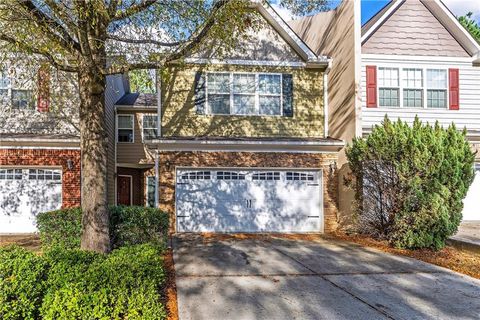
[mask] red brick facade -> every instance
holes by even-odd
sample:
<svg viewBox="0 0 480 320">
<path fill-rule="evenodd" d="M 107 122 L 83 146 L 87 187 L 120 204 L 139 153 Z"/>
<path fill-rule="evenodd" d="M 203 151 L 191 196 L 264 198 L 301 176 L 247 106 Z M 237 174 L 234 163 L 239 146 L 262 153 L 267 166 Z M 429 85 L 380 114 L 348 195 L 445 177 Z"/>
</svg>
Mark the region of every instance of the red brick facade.
<svg viewBox="0 0 480 320">
<path fill-rule="evenodd" d="M 0 149 L 0 166 L 44 166 L 46 167 L 53 166 L 62 168 L 62 207 L 74 207 L 80 205 L 81 191 L 80 185 L 81 177 L 80 172 L 81 168 L 80 163 L 80 150 L 44 149 Z M 68 169 L 67 164 L 67 160 L 71 160 L 73 165 L 73 169 Z"/>
<path fill-rule="evenodd" d="M 175 232 L 175 173 L 176 167 L 268 167 L 291 168 L 319 168 L 323 170 L 324 231 L 328 233 L 334 231 L 337 227 L 337 214 L 338 210 L 337 197 L 337 189 L 338 187 L 336 170 L 332 170 L 330 166 L 337 158 L 337 153 L 324 153 L 320 154 L 306 153 L 260 153 L 238 152 L 162 152 L 159 156 L 159 173 L 160 177 L 159 188 L 160 208 L 169 213 L 171 231 Z M 150 171 L 146 171 L 145 175 L 154 175 L 153 169 Z"/>
</svg>

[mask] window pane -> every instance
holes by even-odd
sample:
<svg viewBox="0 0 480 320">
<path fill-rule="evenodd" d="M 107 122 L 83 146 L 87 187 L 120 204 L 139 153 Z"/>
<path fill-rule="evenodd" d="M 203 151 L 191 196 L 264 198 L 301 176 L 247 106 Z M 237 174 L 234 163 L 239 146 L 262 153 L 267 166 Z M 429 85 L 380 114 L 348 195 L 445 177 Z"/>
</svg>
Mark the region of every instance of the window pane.
<svg viewBox="0 0 480 320">
<path fill-rule="evenodd" d="M 207 82 L 208 92 L 211 93 L 229 93 L 230 91 L 230 74 L 228 73 L 211 73 L 206 77 L 208 78 Z"/>
<path fill-rule="evenodd" d="M 270 96 L 262 96 L 259 98 L 260 102 L 260 114 L 265 115 L 281 115 L 281 101 L 280 97 Z"/>
<path fill-rule="evenodd" d="M 427 90 L 427 107 L 436 108 L 446 108 L 447 106 L 447 95 L 446 90 L 429 90 L 431 89 Z"/>
<path fill-rule="evenodd" d="M 416 69 L 411 68 L 407 69 L 403 69 L 403 86 L 409 88 L 422 88 L 423 73 L 422 69 Z"/>
<path fill-rule="evenodd" d="M 234 95 L 234 104 L 233 113 L 241 115 L 242 114 L 250 115 L 251 114 L 256 114 L 255 105 L 255 96 L 253 95 Z"/>
<path fill-rule="evenodd" d="M 213 114 L 230 114 L 230 95 L 218 94 L 209 94 L 208 97 L 208 104 L 210 108 L 210 112 Z"/>
<path fill-rule="evenodd" d="M 118 116 L 118 128 L 125 129 L 132 129 L 133 127 L 133 116 Z"/>
<path fill-rule="evenodd" d="M 379 102 L 380 106 L 391 107 L 398 107 L 399 105 L 399 89 L 384 88 L 380 88 L 379 91 Z"/>
<path fill-rule="evenodd" d="M 398 87 L 399 85 L 399 73 L 398 68 L 378 68 L 378 73 L 379 87 Z"/>
<path fill-rule="evenodd" d="M 146 128 L 157 128 L 157 116 L 155 115 L 144 115 L 143 118 L 143 127 Z"/>
<path fill-rule="evenodd" d="M 445 70 L 434 69 L 430 69 L 428 70 L 427 71 L 427 85 L 428 89 L 446 89 L 447 87 L 447 71 Z"/>
<path fill-rule="evenodd" d="M 13 108 L 22 109 L 32 108 L 33 104 L 32 95 L 30 90 L 12 90 L 12 104 Z"/>
<path fill-rule="evenodd" d="M 279 75 L 259 74 L 259 93 L 262 94 L 274 94 L 276 95 L 281 93 L 281 76 Z"/>
<path fill-rule="evenodd" d="M 143 137 L 145 140 L 149 140 L 157 138 L 157 129 L 144 129 L 143 132 Z"/>
<path fill-rule="evenodd" d="M 423 105 L 423 92 L 422 90 L 414 89 L 404 89 L 403 92 L 403 101 L 404 107 L 422 107 Z"/>
<path fill-rule="evenodd" d="M 0 71 L 0 88 L 8 88 L 10 83 L 9 78 L 6 71 L 2 71 L 1 73 Z"/>
<path fill-rule="evenodd" d="M 234 74 L 233 77 L 233 92 L 236 93 L 255 93 L 255 75 L 253 74 Z"/>
<path fill-rule="evenodd" d="M 118 142 L 133 142 L 133 130 L 129 129 L 118 129 Z"/>
</svg>

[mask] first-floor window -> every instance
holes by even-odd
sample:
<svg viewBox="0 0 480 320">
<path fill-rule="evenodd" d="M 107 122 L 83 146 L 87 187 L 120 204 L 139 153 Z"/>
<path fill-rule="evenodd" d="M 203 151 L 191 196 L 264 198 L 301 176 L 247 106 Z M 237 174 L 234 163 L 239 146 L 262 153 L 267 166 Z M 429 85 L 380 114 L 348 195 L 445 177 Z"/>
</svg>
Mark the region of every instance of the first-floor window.
<svg viewBox="0 0 480 320">
<path fill-rule="evenodd" d="M 157 126 L 158 122 L 158 118 L 156 114 L 150 114 L 148 115 L 143 115 L 143 119 L 142 123 L 143 127 L 143 139 L 146 140 L 150 140 L 154 139 L 158 137 L 158 128 Z"/>
<path fill-rule="evenodd" d="M 207 100 L 208 110 L 209 114 L 226 115 L 282 115 L 282 74 L 256 73 L 207 73 Z"/>
<path fill-rule="evenodd" d="M 147 193 L 146 191 L 147 196 L 146 203 L 148 207 L 155 207 L 155 197 L 156 187 L 155 189 L 156 181 L 155 176 L 148 176 L 147 179 Z"/>
<path fill-rule="evenodd" d="M 134 115 L 118 115 L 117 118 L 117 141 L 120 142 L 124 142 L 133 143 L 134 141 Z"/>
</svg>

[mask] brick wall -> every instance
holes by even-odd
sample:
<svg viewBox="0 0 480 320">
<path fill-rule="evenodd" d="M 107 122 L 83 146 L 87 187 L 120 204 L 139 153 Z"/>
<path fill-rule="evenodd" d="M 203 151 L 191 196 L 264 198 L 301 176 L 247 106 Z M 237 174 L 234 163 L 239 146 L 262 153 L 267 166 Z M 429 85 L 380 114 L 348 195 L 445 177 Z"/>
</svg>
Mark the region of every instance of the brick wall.
<svg viewBox="0 0 480 320">
<path fill-rule="evenodd" d="M 72 207 L 80 205 L 81 193 L 80 185 L 81 177 L 80 172 L 81 168 L 80 163 L 80 150 L 41 149 L 0 149 L 0 166 L 54 166 L 62 168 L 62 207 Z M 73 168 L 68 170 L 67 163 L 69 159 L 73 161 Z"/>
<path fill-rule="evenodd" d="M 323 169 L 324 228 L 326 233 L 334 231 L 337 227 L 337 176 L 335 172 L 330 170 L 330 164 L 338 159 L 335 153 L 310 154 L 276 153 L 221 152 L 164 152 L 159 155 L 160 185 L 159 190 L 160 208 L 170 214 L 170 225 L 171 231 L 175 231 L 175 168 L 180 166 L 203 167 L 271 167 L 294 168 L 319 168 Z M 154 174 L 153 169 L 145 174 Z"/>
</svg>

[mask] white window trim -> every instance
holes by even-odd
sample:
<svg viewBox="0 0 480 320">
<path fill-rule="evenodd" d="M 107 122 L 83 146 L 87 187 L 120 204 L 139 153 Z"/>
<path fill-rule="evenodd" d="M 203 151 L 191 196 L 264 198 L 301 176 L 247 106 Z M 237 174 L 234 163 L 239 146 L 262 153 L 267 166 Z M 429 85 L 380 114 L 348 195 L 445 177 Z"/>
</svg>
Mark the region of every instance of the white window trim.
<svg viewBox="0 0 480 320">
<path fill-rule="evenodd" d="M 122 144 L 130 144 L 135 142 L 135 116 L 132 114 L 117 114 L 116 119 L 116 142 Z M 132 126 L 131 131 L 132 129 L 132 141 L 130 142 L 122 142 L 118 141 L 118 134 L 120 129 L 125 130 L 129 130 L 129 128 L 119 128 L 118 123 L 118 119 L 121 115 L 121 117 L 125 117 L 127 116 L 131 118 Z"/>
<path fill-rule="evenodd" d="M 378 101 L 377 103 L 378 107 L 385 109 L 400 109 L 409 110 L 407 109 L 418 110 L 424 109 L 429 110 L 449 110 L 449 77 L 448 68 L 442 67 L 421 67 L 413 65 L 414 66 L 402 67 L 389 65 L 385 65 L 381 64 L 376 66 L 377 68 L 377 97 Z M 391 68 L 398 69 L 399 73 L 399 107 L 385 106 L 380 106 L 380 94 L 379 75 L 378 68 Z M 428 100 L 427 99 L 427 92 L 429 88 L 427 88 L 427 70 L 445 70 L 447 76 L 446 80 L 447 84 L 446 93 L 446 104 L 445 108 L 435 107 L 427 107 Z M 422 92 L 423 96 L 422 107 L 405 107 L 403 101 L 403 89 L 414 89 L 416 88 L 404 87 L 402 79 L 403 81 L 402 74 L 404 69 L 422 69 Z M 391 88 L 389 87 L 381 87 L 384 88 Z M 433 88 L 429 89 L 437 90 Z"/>
<path fill-rule="evenodd" d="M 377 68 L 377 78 L 376 80 L 378 85 L 377 86 L 377 90 L 378 106 L 384 108 L 400 108 L 402 107 L 401 102 L 401 94 L 402 90 L 401 85 L 401 73 L 400 75 L 401 70 L 400 68 L 391 66 L 378 66 Z M 398 84 L 396 87 L 392 86 L 384 86 L 380 87 L 379 82 L 379 70 L 380 68 L 389 69 L 396 69 L 398 72 Z M 398 106 L 384 106 L 380 105 L 380 91 L 381 87 L 383 89 L 398 89 L 398 96 L 399 102 Z"/>
<path fill-rule="evenodd" d="M 210 71 L 206 72 L 205 87 L 205 92 L 206 114 L 214 116 L 237 116 L 246 117 L 250 116 L 257 117 L 261 116 L 276 117 L 283 117 L 283 103 L 284 99 L 283 94 L 283 73 L 253 72 L 238 72 L 216 71 Z M 255 109 L 257 113 L 253 114 L 236 114 L 232 113 L 233 109 L 234 94 L 233 89 L 233 74 L 238 74 L 255 75 Z M 212 113 L 208 99 L 209 94 L 208 89 L 208 78 L 210 74 L 229 74 L 230 78 L 230 109 L 228 114 L 220 114 Z M 262 114 L 259 113 L 260 107 L 259 96 L 276 96 L 278 95 L 260 94 L 258 89 L 259 85 L 259 75 L 276 75 L 280 76 L 280 114 L 276 115 L 272 115 Z"/>
<path fill-rule="evenodd" d="M 151 129 L 156 130 L 157 136 L 158 138 L 158 114 L 154 113 L 150 113 L 146 114 L 143 114 L 142 117 L 142 133 L 141 131 L 142 137 L 142 142 L 146 141 L 145 140 L 145 135 L 144 130 L 147 129 Z M 157 121 L 157 125 L 154 127 L 145 127 L 145 117 L 148 116 L 155 117 Z"/>
<path fill-rule="evenodd" d="M 0 72 L 0 75 L 5 75 L 8 83 L 7 86 L 0 86 L 0 89 L 5 90 L 7 90 L 7 99 L 9 100 L 10 104 L 10 108 L 14 110 L 28 110 L 32 111 L 36 110 L 35 103 L 35 99 L 34 92 L 33 88 L 20 87 L 16 86 L 13 85 L 14 82 L 11 75 L 10 75 L 8 70 L 4 72 L 6 73 Z M 26 108 L 15 108 L 13 105 L 13 91 L 26 91 L 30 93 L 31 101 L 30 100 L 30 105 Z"/>
</svg>

